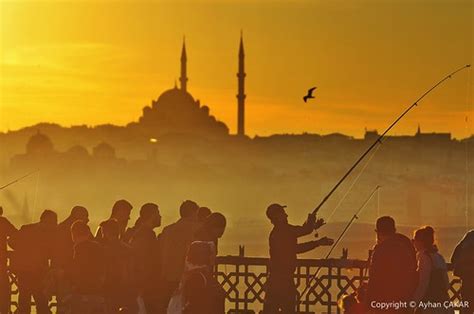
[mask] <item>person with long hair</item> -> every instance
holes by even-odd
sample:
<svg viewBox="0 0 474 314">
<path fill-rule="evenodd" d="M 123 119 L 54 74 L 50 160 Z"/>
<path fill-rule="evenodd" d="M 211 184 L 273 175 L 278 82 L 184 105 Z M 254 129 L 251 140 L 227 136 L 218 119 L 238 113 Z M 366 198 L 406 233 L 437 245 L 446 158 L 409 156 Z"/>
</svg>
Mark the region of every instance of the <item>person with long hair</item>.
<svg viewBox="0 0 474 314">
<path fill-rule="evenodd" d="M 449 300 L 448 292 L 449 282 L 447 271 L 447 266 L 444 257 L 438 251 L 434 238 L 434 230 L 431 226 L 426 226 L 415 231 L 413 241 L 414 246 L 417 252 L 417 262 L 418 284 L 414 294 L 413 299 L 418 305 L 422 302 L 429 305 Z M 429 307 L 424 308 L 419 306 L 415 313 L 446 313 L 446 308 Z"/>
</svg>

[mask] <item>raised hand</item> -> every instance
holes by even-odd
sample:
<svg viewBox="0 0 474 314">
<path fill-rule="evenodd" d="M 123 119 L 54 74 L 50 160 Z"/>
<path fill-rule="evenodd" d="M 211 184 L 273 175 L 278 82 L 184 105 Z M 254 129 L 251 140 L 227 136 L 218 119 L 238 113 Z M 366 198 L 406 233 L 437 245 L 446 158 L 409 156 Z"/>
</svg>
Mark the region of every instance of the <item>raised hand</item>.
<svg viewBox="0 0 474 314">
<path fill-rule="evenodd" d="M 316 214 L 308 214 L 308 216 L 305 224 L 306 224 L 312 227 L 312 229 L 315 229 L 315 226 L 317 222 L 316 221 Z"/>
<path fill-rule="evenodd" d="M 330 246 L 334 244 L 334 240 L 330 238 L 326 237 L 324 237 L 322 238 L 318 240 L 317 240 L 319 245 L 322 246 Z"/>
<path fill-rule="evenodd" d="M 315 222 L 314 226 L 314 230 L 316 230 L 325 225 L 326 223 L 323 218 L 319 218 L 321 219 L 317 219 Z"/>
</svg>

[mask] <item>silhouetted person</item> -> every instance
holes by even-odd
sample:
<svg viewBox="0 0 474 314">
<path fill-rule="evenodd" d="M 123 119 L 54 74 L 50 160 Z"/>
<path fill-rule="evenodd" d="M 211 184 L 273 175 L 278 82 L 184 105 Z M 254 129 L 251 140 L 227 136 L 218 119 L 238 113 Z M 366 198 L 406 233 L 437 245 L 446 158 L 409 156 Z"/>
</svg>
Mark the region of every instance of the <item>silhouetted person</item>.
<svg viewBox="0 0 474 314">
<path fill-rule="evenodd" d="M 10 288 L 9 279 L 7 271 L 7 242 L 9 238 L 15 235 L 18 230 L 7 218 L 3 217 L 3 209 L 4 208 L 0 207 L 0 313 L 8 313 L 10 306 Z"/>
<path fill-rule="evenodd" d="M 211 242 L 204 242 L 198 241 L 192 243 L 187 254 L 185 270 L 182 278 L 181 287 L 176 293 L 182 293 L 184 303 L 183 314 L 224 314 L 225 310 L 224 311 L 225 292 L 214 277 L 212 271 L 214 264 L 215 247 L 214 249 Z"/>
<path fill-rule="evenodd" d="M 197 213 L 199 206 L 193 201 L 187 200 L 180 205 L 180 214 L 181 218 L 176 222 L 165 227 L 159 236 L 160 258 L 161 274 L 159 300 L 159 313 L 166 313 L 166 309 L 172 294 L 178 286 L 184 269 L 185 259 L 187 251 L 193 239 L 197 226 Z"/>
<path fill-rule="evenodd" d="M 325 237 L 320 239 L 303 243 L 298 243 L 298 238 L 310 234 L 315 230 L 323 225 L 324 221 L 321 219 L 316 221 L 316 215 L 308 215 L 307 221 L 301 226 L 295 226 L 288 223 L 288 216 L 285 211 L 285 206 L 278 204 L 271 204 L 266 211 L 266 215 L 274 226 L 269 237 L 270 254 L 269 271 L 269 277 L 267 281 L 264 305 L 264 313 L 271 314 L 278 313 L 280 309 L 283 313 L 295 313 L 297 297 L 296 287 L 294 281 L 294 273 L 296 269 L 297 254 L 308 252 L 320 246 L 332 245 L 333 240 Z"/>
<path fill-rule="evenodd" d="M 210 209 L 207 207 L 201 207 L 198 209 L 197 218 L 198 222 L 200 223 L 204 223 L 207 217 L 212 213 Z"/>
<path fill-rule="evenodd" d="M 89 221 L 89 215 L 87 209 L 82 206 L 74 206 L 71 211 L 70 215 L 62 222 L 58 224 L 56 242 L 56 247 L 54 257 L 52 260 L 52 265 L 55 270 L 57 282 L 57 291 L 56 295 L 57 303 L 57 314 L 65 313 L 65 310 L 63 302 L 64 298 L 71 293 L 71 287 L 70 278 L 74 249 L 74 245 L 71 234 L 71 226 L 75 221 L 80 220 L 87 224 Z"/>
<path fill-rule="evenodd" d="M 104 250 L 106 269 L 104 288 L 104 294 L 108 313 L 118 313 L 120 308 L 128 308 L 131 313 L 136 313 L 138 310 L 136 299 L 137 294 L 134 283 L 133 260 L 132 248 L 119 239 L 120 231 L 118 223 L 115 219 L 109 219 L 101 224 L 101 229 L 103 233 L 102 243 Z"/>
<path fill-rule="evenodd" d="M 434 242 L 434 229 L 428 226 L 415 231 L 414 236 L 413 243 L 417 253 L 417 265 L 418 283 L 414 294 L 413 299 L 418 305 L 420 301 L 429 302 L 444 302 L 449 300 L 448 290 L 449 288 L 449 282 L 447 266 L 445 260 L 438 250 Z M 446 308 L 433 308 L 425 309 L 419 308 L 414 312 L 419 313 L 446 313 Z"/>
<path fill-rule="evenodd" d="M 451 262 L 454 268 L 454 275 L 460 277 L 462 281 L 461 291 L 461 296 L 463 301 L 469 302 L 469 309 L 463 309 L 463 313 L 472 313 L 474 306 L 474 230 L 470 230 L 464 237 L 456 247 L 451 258 Z"/>
<path fill-rule="evenodd" d="M 137 221 L 133 234 L 130 240 L 130 244 L 133 250 L 134 260 L 134 273 L 140 295 L 143 299 L 146 309 L 148 313 L 157 313 L 158 301 L 156 295 L 156 286 L 159 279 L 160 271 L 158 245 L 158 241 L 154 229 L 161 225 L 161 217 L 158 205 L 151 203 L 145 203 L 140 210 L 140 216 Z"/>
<path fill-rule="evenodd" d="M 120 233 L 120 238 L 125 233 L 133 206 L 126 200 L 122 199 L 115 202 L 112 208 L 112 212 L 110 218 L 111 219 L 116 219 L 119 225 Z M 100 241 L 102 233 L 99 226 L 98 230 L 96 232 L 95 238 Z"/>
<path fill-rule="evenodd" d="M 41 214 L 39 222 L 22 226 L 18 232 L 10 238 L 9 244 L 14 250 L 14 258 L 12 267 L 17 276 L 19 293 L 18 302 L 18 312 L 22 314 L 31 312 L 31 296 L 35 301 L 37 314 L 51 313 L 48 306 L 48 298 L 44 291 L 44 284 L 49 271 L 49 260 L 54 254 L 57 226 L 57 215 L 54 211 L 46 210 Z"/>
<path fill-rule="evenodd" d="M 395 223 L 392 217 L 385 216 L 379 218 L 376 223 L 377 243 L 374 247 L 369 269 L 369 279 L 367 289 L 367 306 L 373 311 L 378 310 L 371 307 L 372 302 L 401 302 L 409 301 L 413 295 L 416 287 L 417 275 L 416 271 L 417 263 L 415 250 L 409 238 L 396 232 Z M 391 311 L 384 310 L 385 313 L 390 313 Z M 413 309 L 407 309 L 409 313 Z M 397 312 L 404 312 L 404 310 L 400 310 Z"/>
<path fill-rule="evenodd" d="M 364 305 L 360 303 L 355 293 L 347 295 L 345 295 L 339 300 L 338 305 L 343 314 L 364 314 L 366 313 Z"/>
<path fill-rule="evenodd" d="M 209 215 L 206 219 L 202 225 L 196 232 L 194 238 L 195 241 L 212 241 L 215 245 L 216 255 L 218 251 L 218 239 L 222 237 L 226 227 L 226 219 L 224 215 L 216 212 Z"/>
<path fill-rule="evenodd" d="M 78 220 L 71 227 L 71 232 L 74 245 L 74 253 L 71 274 L 72 290 L 73 294 L 70 303 L 70 314 L 98 314 L 105 313 L 105 302 L 103 296 L 103 292 L 106 270 L 104 249 L 98 242 L 94 241 L 89 227 L 85 222 Z"/>
</svg>

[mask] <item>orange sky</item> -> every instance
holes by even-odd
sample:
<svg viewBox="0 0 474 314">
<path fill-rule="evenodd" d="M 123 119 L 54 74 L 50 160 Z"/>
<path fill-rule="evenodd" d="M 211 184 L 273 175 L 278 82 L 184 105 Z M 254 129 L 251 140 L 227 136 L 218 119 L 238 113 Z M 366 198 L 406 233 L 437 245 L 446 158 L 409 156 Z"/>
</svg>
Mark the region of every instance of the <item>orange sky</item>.
<svg viewBox="0 0 474 314">
<path fill-rule="evenodd" d="M 39 1 L 0 1 L 0 52 L 1 56 L 0 89 L 0 130 L 15 129 L 42 121 L 55 122 L 65 125 L 113 123 L 122 125 L 138 119 L 142 108 L 174 84 L 179 75 L 179 58 L 182 36 L 186 35 L 188 58 L 188 89 L 235 133 L 236 119 L 237 55 L 240 29 L 244 31 L 247 76 L 246 85 L 247 134 L 257 134 L 314 132 L 319 133 L 339 132 L 361 137 L 365 128 L 382 130 L 408 105 L 444 75 L 473 60 L 473 2 L 469 0 L 383 0 L 361 1 L 276 0 L 112 1 Z M 464 71 L 434 92 L 393 131 L 397 134 L 414 133 L 419 122 L 423 131 L 451 132 L 458 138 L 473 133 L 472 96 L 473 86 L 470 71 Z M 317 85 L 316 100 L 306 104 L 301 99 L 307 88 Z M 469 124 L 464 123 L 466 116 L 470 116 Z"/>
</svg>

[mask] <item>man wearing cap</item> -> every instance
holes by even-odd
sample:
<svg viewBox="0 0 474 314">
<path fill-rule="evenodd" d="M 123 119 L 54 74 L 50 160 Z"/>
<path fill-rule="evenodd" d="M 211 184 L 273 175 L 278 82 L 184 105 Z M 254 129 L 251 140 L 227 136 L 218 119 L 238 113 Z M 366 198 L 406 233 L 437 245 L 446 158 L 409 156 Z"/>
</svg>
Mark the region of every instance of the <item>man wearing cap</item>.
<svg viewBox="0 0 474 314">
<path fill-rule="evenodd" d="M 301 226 L 295 226 L 288 223 L 288 216 L 285 211 L 285 206 L 278 204 L 272 204 L 267 208 L 266 215 L 274 226 L 269 237 L 270 252 L 269 275 L 267 282 L 264 306 L 264 313 L 278 313 L 280 309 L 284 313 L 296 313 L 297 290 L 294 281 L 294 274 L 296 267 L 297 254 L 308 252 L 320 246 L 327 246 L 333 244 L 333 240 L 326 237 L 316 240 L 302 243 L 298 243 L 298 238 L 303 236 L 308 235 L 325 224 L 323 219 L 316 220 L 316 214 L 309 214 L 305 223 Z"/>
<path fill-rule="evenodd" d="M 416 271 L 417 265 L 415 249 L 408 237 L 396 232 L 395 222 L 393 218 L 388 216 L 378 218 L 376 225 L 377 242 L 372 253 L 369 271 L 369 280 L 367 290 L 367 305 L 372 312 L 377 312 L 377 306 L 383 303 L 388 304 L 392 304 L 409 301 L 416 287 L 416 282 L 417 278 Z M 407 308 L 406 309 L 392 310 L 383 310 L 384 313 L 396 312 L 400 313 L 413 311 L 413 309 Z"/>
</svg>

